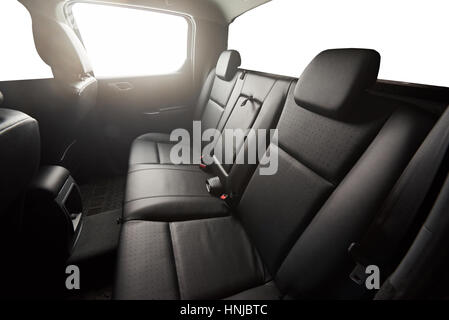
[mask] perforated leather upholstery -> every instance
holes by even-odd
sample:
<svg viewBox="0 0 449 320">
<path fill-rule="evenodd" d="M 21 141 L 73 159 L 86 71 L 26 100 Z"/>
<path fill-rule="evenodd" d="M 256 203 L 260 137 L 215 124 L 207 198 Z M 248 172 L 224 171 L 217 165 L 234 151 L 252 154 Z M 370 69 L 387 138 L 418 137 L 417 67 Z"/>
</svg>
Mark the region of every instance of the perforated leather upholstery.
<svg viewBox="0 0 449 320">
<path fill-rule="evenodd" d="M 302 77 L 283 93 L 279 101 L 282 112 L 277 122 L 279 166 L 276 175 L 260 175 L 258 170 L 250 170 L 249 182 L 243 184 L 241 201 L 234 207 L 228 209 L 228 216 L 208 217 L 206 211 L 215 212 L 215 204 L 205 204 L 201 209 L 201 216 L 193 216 L 191 211 L 184 219 L 151 221 L 153 209 L 124 224 L 120 244 L 115 292 L 116 299 L 255 299 L 310 298 L 357 298 L 348 277 L 354 265 L 347 251 L 350 244 L 360 239 L 408 163 L 433 125 L 435 118 L 423 110 L 372 94 L 368 90 L 377 76 L 379 56 L 371 50 L 352 49 L 327 51 L 318 56 L 306 70 Z M 140 178 L 141 182 L 134 180 L 129 188 L 137 188 L 130 193 L 162 192 L 185 189 L 195 193 L 195 182 L 190 176 L 169 178 L 170 174 L 162 174 L 159 179 Z M 264 83 L 272 78 L 267 75 L 265 80 L 255 82 L 254 89 L 263 92 Z M 177 203 L 188 212 L 189 203 L 180 203 L 176 197 L 168 206 L 173 207 Z M 147 180 L 166 185 L 167 189 L 145 185 Z M 245 120 L 239 119 L 234 124 L 246 126 Z M 275 151 L 275 145 L 271 144 L 268 151 Z M 160 205 L 155 212 L 160 212 L 165 205 Z M 190 207 L 199 210 L 197 204 Z"/>
</svg>

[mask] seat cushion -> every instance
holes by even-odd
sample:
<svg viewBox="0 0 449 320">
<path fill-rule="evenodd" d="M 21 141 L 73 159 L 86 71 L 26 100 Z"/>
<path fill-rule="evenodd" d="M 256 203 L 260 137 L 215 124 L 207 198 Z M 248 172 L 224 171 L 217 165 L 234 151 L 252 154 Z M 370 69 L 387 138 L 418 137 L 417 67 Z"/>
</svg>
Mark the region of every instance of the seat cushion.
<svg viewBox="0 0 449 320">
<path fill-rule="evenodd" d="M 171 148 L 177 143 L 170 141 L 170 135 L 161 133 L 148 133 L 137 138 L 133 143 L 131 149 L 130 158 L 129 162 L 130 166 L 137 164 L 170 164 L 170 154 Z"/>
<path fill-rule="evenodd" d="M 130 171 L 128 175 L 123 216 L 124 220 L 174 221 L 224 216 L 229 215 L 229 209 L 225 202 L 209 194 L 206 187 L 206 180 L 211 176 L 196 166 L 178 165 L 136 165 Z"/>
<path fill-rule="evenodd" d="M 231 297 L 239 293 L 262 285 L 270 280 L 258 255 L 238 221 L 232 217 L 219 218 L 167 223 L 163 222 L 133 221 L 126 222 L 123 226 L 118 254 L 118 261 L 114 295 L 116 299 L 217 299 Z"/>
</svg>

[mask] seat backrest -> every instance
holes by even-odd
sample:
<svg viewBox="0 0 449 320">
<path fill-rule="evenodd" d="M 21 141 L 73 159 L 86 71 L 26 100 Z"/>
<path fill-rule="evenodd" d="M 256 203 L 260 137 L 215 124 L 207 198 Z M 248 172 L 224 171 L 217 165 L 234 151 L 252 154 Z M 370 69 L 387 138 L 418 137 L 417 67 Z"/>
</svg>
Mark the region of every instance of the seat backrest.
<svg viewBox="0 0 449 320">
<path fill-rule="evenodd" d="M 7 276 L 2 277 L 2 290 L 9 299 L 18 296 L 18 292 L 22 288 L 19 284 L 21 278 L 19 276 L 21 263 L 19 262 L 22 254 L 20 232 L 21 228 L 22 208 L 25 193 L 38 168 L 40 160 L 40 140 L 38 124 L 36 120 L 21 112 L 13 110 L 0 108 L 0 216 L 1 220 L 0 227 L 0 250 L 2 254 L 2 262 L 0 266 L 0 273 Z"/>
<path fill-rule="evenodd" d="M 412 156 L 434 123 L 434 118 L 422 111 L 369 94 L 368 89 L 376 82 L 380 61 L 380 55 L 373 50 L 353 49 L 327 50 L 318 55 L 306 69 L 295 85 L 290 88 L 278 126 L 278 142 L 269 146 L 269 152 L 278 152 L 278 173 L 271 176 L 258 175 L 258 169 L 252 177 L 237 209 L 237 214 L 271 274 L 283 293 L 294 297 L 308 297 L 325 293 L 331 295 L 333 290 L 320 290 L 331 282 L 337 283 L 348 276 L 353 266 L 347 252 L 349 245 L 361 236 Z"/>
<path fill-rule="evenodd" d="M 40 158 L 40 142 L 38 125 L 37 121 L 25 114 L 14 110 L 0 108 L 0 193 L 0 215 L 3 219 L 9 213 L 13 211 L 14 206 L 24 192 L 35 173 L 38 167 Z"/>
<path fill-rule="evenodd" d="M 203 86 L 198 100 L 197 107 L 195 112 L 194 119 L 202 121 L 202 130 L 213 128 L 217 128 L 220 121 L 224 116 L 229 115 L 226 111 L 228 104 L 237 81 L 241 75 L 241 73 L 238 69 L 241 63 L 241 58 L 239 53 L 234 50 L 229 50 L 223 52 L 219 57 L 216 68 L 211 71 L 206 80 Z"/>
<path fill-rule="evenodd" d="M 72 145 L 75 140 L 83 138 L 79 135 L 83 132 L 83 123 L 95 106 L 97 102 L 98 88 L 98 83 L 93 74 L 94 72 L 86 51 L 81 41 L 71 27 L 66 24 L 43 17 L 37 16 L 33 16 L 33 35 L 35 40 L 36 48 L 41 58 L 51 67 L 55 80 L 54 84 L 55 94 L 67 108 L 61 108 L 59 115 L 59 122 L 65 124 L 56 140 L 51 140 L 52 146 L 51 145 L 52 154 L 49 155 L 45 154 L 45 161 L 54 164 L 60 164 L 67 152 L 68 148 Z"/>
<path fill-rule="evenodd" d="M 279 78 L 246 71 L 244 77 L 239 78 L 231 100 L 233 104 L 230 108 L 230 114 L 219 128 L 221 135 L 214 140 L 215 146 L 211 153 L 214 161 L 213 165 L 214 171 L 227 186 L 227 192 L 232 192 L 235 202 L 257 166 L 257 155 L 250 155 L 254 158 L 249 162 L 248 149 L 263 154 L 268 147 L 267 143 L 270 129 L 275 129 L 288 91 L 292 80 Z M 266 133 L 266 139 L 265 143 L 256 136 L 264 129 Z M 232 140 L 232 152 L 225 152 L 226 144 Z M 251 129 L 254 135 L 248 134 Z M 249 143 L 254 149 L 248 148 Z M 235 134 L 235 140 L 230 134 Z M 202 150 L 204 155 L 207 150 Z"/>
</svg>

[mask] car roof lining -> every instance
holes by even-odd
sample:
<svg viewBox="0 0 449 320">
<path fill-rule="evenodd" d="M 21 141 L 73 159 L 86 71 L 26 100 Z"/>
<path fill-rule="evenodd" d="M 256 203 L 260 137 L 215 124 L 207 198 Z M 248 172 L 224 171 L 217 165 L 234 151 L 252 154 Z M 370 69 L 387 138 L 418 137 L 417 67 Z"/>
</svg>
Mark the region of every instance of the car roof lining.
<svg viewBox="0 0 449 320">
<path fill-rule="evenodd" d="M 234 19 L 246 12 L 255 8 L 261 5 L 271 1 L 272 0 L 254 0 L 250 1 L 240 0 L 208 0 L 214 3 L 220 9 L 228 23 L 232 23 Z"/>
<path fill-rule="evenodd" d="M 224 24 L 229 24 L 233 22 L 235 18 L 250 10 L 272 0 L 87 0 L 81 0 L 77 1 L 69 0 L 19 0 L 31 13 L 46 16 L 53 19 L 60 20 L 58 7 L 63 6 L 71 2 L 87 2 L 105 4 L 119 4 L 170 11 L 178 13 L 186 14 L 199 19 L 204 19 Z"/>
</svg>

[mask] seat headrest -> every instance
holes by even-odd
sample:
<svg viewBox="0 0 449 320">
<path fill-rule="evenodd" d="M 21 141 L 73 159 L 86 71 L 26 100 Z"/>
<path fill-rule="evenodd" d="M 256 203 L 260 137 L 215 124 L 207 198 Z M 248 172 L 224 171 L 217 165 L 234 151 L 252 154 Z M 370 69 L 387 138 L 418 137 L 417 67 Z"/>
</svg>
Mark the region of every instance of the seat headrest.
<svg viewBox="0 0 449 320">
<path fill-rule="evenodd" d="M 218 60 L 216 68 L 216 74 L 219 78 L 223 80 L 228 81 L 232 80 L 237 72 L 238 68 L 241 64 L 241 57 L 238 51 L 232 50 L 228 50 L 223 52 L 222 52 Z"/>
<path fill-rule="evenodd" d="M 3 103 L 4 99 L 2 92 L 0 90 L 0 105 Z"/>
<path fill-rule="evenodd" d="M 51 19 L 34 17 L 33 20 L 33 34 L 37 51 L 43 61 L 51 67 L 54 74 L 57 78 L 61 77 L 70 79 L 77 78 L 81 75 L 92 72 L 92 67 L 86 51 L 81 41 L 71 27 L 64 23 L 58 22 Z"/>
<path fill-rule="evenodd" d="M 34 175 L 38 167 L 40 159 L 40 139 L 38 125 L 36 120 L 21 112 L 13 110 L 0 108 L 0 151 L 0 189 L 0 216 L 8 213 L 8 209 L 17 201 L 21 194 L 23 194 Z"/>
<path fill-rule="evenodd" d="M 377 79 L 380 65 L 380 56 L 377 51 L 366 49 L 335 49 L 324 51 L 314 58 L 305 70 L 299 79 L 295 89 L 294 96 L 297 104 L 311 111 L 328 117 L 337 118 L 345 114 L 363 93 L 374 84 Z"/>
</svg>

